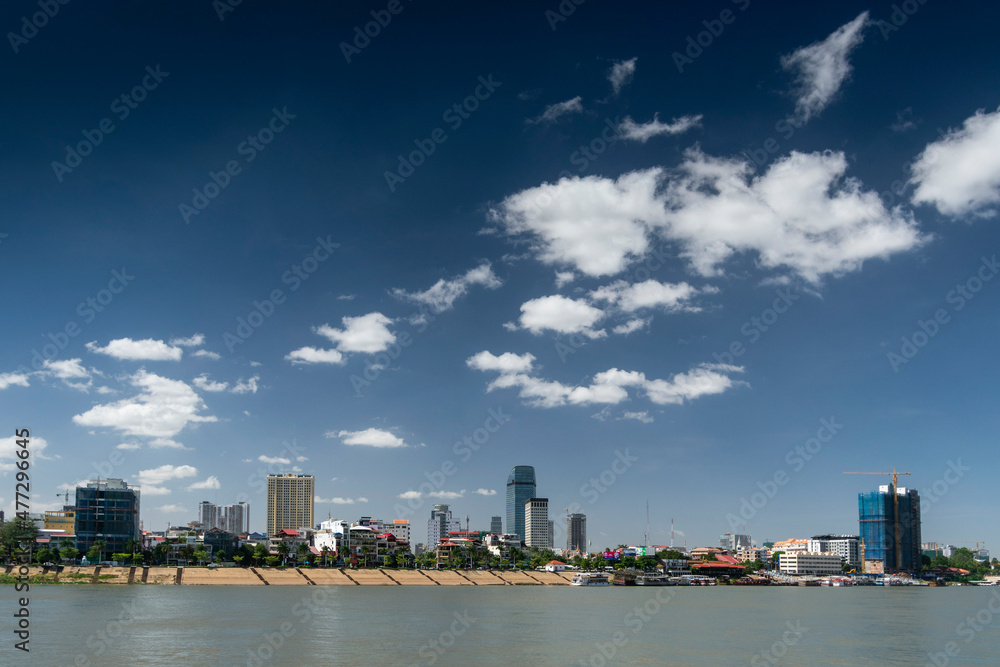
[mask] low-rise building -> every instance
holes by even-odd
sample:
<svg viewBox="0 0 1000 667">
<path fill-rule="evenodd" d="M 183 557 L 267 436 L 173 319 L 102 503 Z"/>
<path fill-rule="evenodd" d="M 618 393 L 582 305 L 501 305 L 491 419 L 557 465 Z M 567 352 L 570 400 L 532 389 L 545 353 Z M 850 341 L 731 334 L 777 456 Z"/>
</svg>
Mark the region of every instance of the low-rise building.
<svg viewBox="0 0 1000 667">
<path fill-rule="evenodd" d="M 841 556 L 842 562 L 855 567 L 860 566 L 859 535 L 818 535 L 808 540 L 807 551 L 811 553 L 836 553 Z"/>
<path fill-rule="evenodd" d="M 786 553 L 779 555 L 779 569 L 782 573 L 792 575 L 827 575 L 840 574 L 842 570 L 842 563 L 840 555 L 835 553 L 813 553 L 801 551 Z"/>
</svg>

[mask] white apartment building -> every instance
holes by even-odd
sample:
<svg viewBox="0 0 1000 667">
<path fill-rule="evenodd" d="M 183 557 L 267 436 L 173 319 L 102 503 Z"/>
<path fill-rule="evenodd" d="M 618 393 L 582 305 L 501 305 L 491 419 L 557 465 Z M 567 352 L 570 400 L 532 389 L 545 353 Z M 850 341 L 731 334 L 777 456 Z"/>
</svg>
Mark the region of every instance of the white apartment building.
<svg viewBox="0 0 1000 667">
<path fill-rule="evenodd" d="M 840 555 L 833 553 L 812 553 L 798 551 L 800 552 L 784 553 L 779 556 L 779 569 L 782 573 L 792 575 L 827 575 L 840 574 L 842 562 Z"/>
<path fill-rule="evenodd" d="M 525 517 L 525 543 L 527 547 L 551 548 L 550 537 L 550 528 L 548 516 L 548 498 L 531 498 L 524 505 Z"/>
<path fill-rule="evenodd" d="M 843 562 L 857 568 L 860 564 L 859 536 L 843 535 L 818 535 L 808 540 L 807 551 L 811 553 L 835 553 L 841 556 Z"/>
</svg>

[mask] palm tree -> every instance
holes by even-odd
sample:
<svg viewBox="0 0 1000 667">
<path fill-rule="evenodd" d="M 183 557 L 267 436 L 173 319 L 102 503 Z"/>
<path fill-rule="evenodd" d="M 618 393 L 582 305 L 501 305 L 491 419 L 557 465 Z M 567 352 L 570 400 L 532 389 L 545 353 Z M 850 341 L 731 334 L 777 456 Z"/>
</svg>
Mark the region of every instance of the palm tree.
<svg viewBox="0 0 1000 667">
<path fill-rule="evenodd" d="M 310 552 L 308 547 L 304 542 L 299 544 L 296 550 L 299 556 L 305 556 Z"/>
<path fill-rule="evenodd" d="M 125 542 L 124 551 L 131 554 L 131 560 L 134 565 L 135 555 L 136 550 L 139 546 L 139 542 L 134 539 L 130 539 Z"/>
<path fill-rule="evenodd" d="M 325 545 L 320 549 L 323 559 L 323 566 L 326 567 L 327 563 L 327 558 L 330 551 L 329 546 Z"/>
<path fill-rule="evenodd" d="M 286 558 L 289 553 L 289 545 L 283 541 L 278 544 L 277 548 L 277 552 L 281 557 L 282 566 L 286 563 Z"/>
</svg>

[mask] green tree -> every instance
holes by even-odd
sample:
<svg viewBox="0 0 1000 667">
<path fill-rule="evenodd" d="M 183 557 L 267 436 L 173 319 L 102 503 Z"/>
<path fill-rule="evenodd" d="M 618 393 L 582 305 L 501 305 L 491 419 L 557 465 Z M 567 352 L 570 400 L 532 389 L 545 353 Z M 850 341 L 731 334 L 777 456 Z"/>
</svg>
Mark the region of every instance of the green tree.
<svg viewBox="0 0 1000 667">
<path fill-rule="evenodd" d="M 100 562 L 104 560 L 104 553 L 106 548 L 106 544 L 104 540 L 95 540 L 92 546 L 87 553 L 88 560 L 92 562 Z"/>
<path fill-rule="evenodd" d="M 46 548 L 42 548 L 37 551 L 35 555 L 35 562 L 39 563 L 39 564 L 51 561 L 52 559 L 52 553 L 50 549 Z"/>
<path fill-rule="evenodd" d="M 237 554 L 233 556 L 233 560 L 236 564 L 239 567 L 244 559 L 244 556 L 240 554 Z"/>
<path fill-rule="evenodd" d="M 299 544 L 296 550 L 297 554 L 300 558 L 305 556 L 311 553 L 308 546 L 304 542 Z"/>
<path fill-rule="evenodd" d="M 273 567 L 279 562 L 280 558 L 279 556 L 270 556 L 270 555 L 265 558 L 265 561 L 269 567 Z"/>
<path fill-rule="evenodd" d="M 328 560 L 328 556 L 330 552 L 330 549 L 328 545 L 325 545 L 320 549 L 322 557 L 322 564 L 326 568 Z"/>
<path fill-rule="evenodd" d="M 6 559 L 10 560 L 14 551 L 23 543 L 29 549 L 33 546 L 38 535 L 38 530 L 33 522 L 17 519 L 0 524 L 0 542 Z"/>
<path fill-rule="evenodd" d="M 683 560 L 687 558 L 682 552 L 675 550 L 663 550 L 657 553 L 657 557 L 664 560 L 668 559 L 673 560 Z"/>
<path fill-rule="evenodd" d="M 264 543 L 258 543 L 254 548 L 253 554 L 253 558 L 256 566 L 262 560 L 266 560 L 270 554 L 268 546 Z"/>
<path fill-rule="evenodd" d="M 281 558 L 281 564 L 285 566 L 287 557 L 290 552 L 290 549 L 287 543 L 283 541 L 278 544 L 276 551 Z"/>
<path fill-rule="evenodd" d="M 204 561 L 208 559 L 208 554 L 207 550 L 203 549 L 197 549 L 192 554 L 198 564 L 200 565 L 204 564 Z"/>
</svg>

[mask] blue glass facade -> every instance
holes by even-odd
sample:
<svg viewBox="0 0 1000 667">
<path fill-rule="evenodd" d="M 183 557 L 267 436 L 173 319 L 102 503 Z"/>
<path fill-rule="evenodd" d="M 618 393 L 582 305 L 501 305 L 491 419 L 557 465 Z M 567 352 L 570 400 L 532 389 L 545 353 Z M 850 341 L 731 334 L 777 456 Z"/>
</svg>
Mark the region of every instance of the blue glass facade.
<svg viewBox="0 0 1000 667">
<path fill-rule="evenodd" d="M 901 489 L 894 502 L 895 489 L 889 484 L 889 493 L 880 491 L 858 494 L 860 536 L 864 543 L 866 560 L 882 560 L 886 572 L 897 571 L 913 572 L 921 569 L 921 523 L 919 493 L 914 489 Z M 899 545 L 896 544 L 895 533 L 897 521 L 899 529 Z"/>
<path fill-rule="evenodd" d="M 125 543 L 130 540 L 139 540 L 141 536 L 139 526 L 139 492 L 121 481 L 112 479 L 105 482 L 92 482 L 86 487 L 76 487 L 75 524 L 76 548 L 84 553 L 91 548 L 96 540 L 103 540 L 105 544 L 105 555 L 125 551 Z"/>
<path fill-rule="evenodd" d="M 526 531 L 525 522 L 525 503 L 532 498 L 536 497 L 536 481 L 534 468 L 530 466 L 515 466 L 510 471 L 507 482 L 506 513 L 506 525 L 508 534 L 517 534 L 521 541 L 525 540 Z"/>
</svg>

